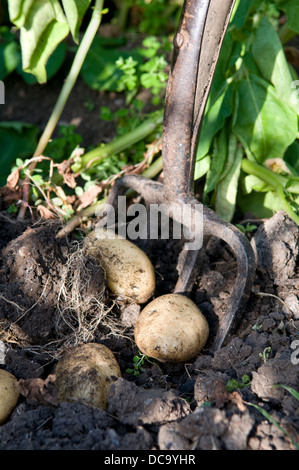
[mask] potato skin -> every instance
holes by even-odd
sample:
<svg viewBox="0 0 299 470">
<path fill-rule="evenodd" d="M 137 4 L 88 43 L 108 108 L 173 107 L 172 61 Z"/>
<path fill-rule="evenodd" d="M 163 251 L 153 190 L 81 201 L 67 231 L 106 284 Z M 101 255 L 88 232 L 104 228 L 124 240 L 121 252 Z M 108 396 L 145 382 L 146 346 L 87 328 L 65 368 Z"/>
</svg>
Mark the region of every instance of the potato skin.
<svg viewBox="0 0 299 470">
<path fill-rule="evenodd" d="M 56 378 L 56 385 L 58 392 L 58 402 L 67 401 L 78 401 L 90 406 L 97 407 L 103 409 L 107 408 L 108 400 L 108 395 L 111 384 L 121 375 L 121 371 L 114 355 L 106 346 L 95 343 L 86 343 L 70 349 L 66 350 L 62 358 L 58 361 L 55 372 Z"/>
<path fill-rule="evenodd" d="M 183 295 L 179 294 L 167 294 L 152 300 L 142 311 L 139 316 L 135 325 L 134 335 L 136 343 L 141 352 L 162 362 L 184 362 L 189 360 L 196 356 L 203 348 L 208 338 L 209 332 L 208 324 L 205 318 L 199 309 L 190 299 Z"/>
<path fill-rule="evenodd" d="M 19 392 L 17 388 L 17 381 L 16 377 L 12 374 L 5 370 L 0 369 L 0 424 L 2 424 L 8 417 L 16 405 L 18 401 L 19 396 Z"/>
<path fill-rule="evenodd" d="M 128 299 L 140 304 L 147 302 L 153 294 L 155 289 L 155 273 L 151 262 L 145 253 L 133 243 L 122 237 L 115 236 L 115 238 L 97 238 L 95 230 L 85 238 L 85 246 L 89 254 L 98 258 L 106 273 L 108 288 L 114 293 Z"/>
</svg>

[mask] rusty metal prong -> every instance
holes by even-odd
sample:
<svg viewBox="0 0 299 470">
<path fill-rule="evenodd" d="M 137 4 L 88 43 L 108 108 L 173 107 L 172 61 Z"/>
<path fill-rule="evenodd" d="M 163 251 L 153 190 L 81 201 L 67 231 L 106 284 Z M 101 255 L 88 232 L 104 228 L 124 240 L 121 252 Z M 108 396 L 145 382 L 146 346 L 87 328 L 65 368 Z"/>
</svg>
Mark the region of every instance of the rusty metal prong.
<svg viewBox="0 0 299 470">
<path fill-rule="evenodd" d="M 235 282 L 226 311 L 219 323 L 219 327 L 215 338 L 211 347 L 211 351 L 214 352 L 221 348 L 229 333 L 233 332 L 237 325 L 244 306 L 250 294 L 256 270 L 256 260 L 254 251 L 247 237 L 237 228 L 233 225 L 221 219 L 212 211 L 204 206 L 204 234 L 207 236 L 214 236 L 221 239 L 227 243 L 232 250 L 237 262 L 237 273 Z"/>
<path fill-rule="evenodd" d="M 147 201 L 153 204 L 155 203 L 158 204 L 163 202 L 164 196 L 164 191 L 163 184 L 149 179 L 140 175 L 126 175 L 116 181 L 114 185 L 110 190 L 107 200 L 107 204 L 111 205 L 117 209 L 118 197 L 126 194 L 128 190 L 132 190 L 139 194 Z"/>
<path fill-rule="evenodd" d="M 200 250 L 193 250 L 183 249 L 180 255 L 180 265 L 179 276 L 177 282 L 175 286 L 174 293 L 186 294 L 190 294 L 196 281 L 200 265 L 201 267 L 201 258 L 204 252 L 204 246 Z"/>
<path fill-rule="evenodd" d="M 233 332 L 238 323 L 244 305 L 248 299 L 250 294 L 256 268 L 256 261 L 254 252 L 250 243 L 246 236 L 237 228 L 233 225 L 219 218 L 213 211 L 199 203 L 196 199 L 191 197 L 186 199 L 179 204 L 172 203 L 167 205 L 167 211 L 177 221 L 186 224 L 189 229 L 189 237 L 191 234 L 198 243 L 193 244 L 189 241 L 186 245 L 182 257 L 182 266 L 177 283 L 175 287 L 175 292 L 185 294 L 190 293 L 198 275 L 199 269 L 199 261 L 202 253 L 208 240 L 211 236 L 221 239 L 229 245 L 233 252 L 237 263 L 237 273 L 234 286 L 225 314 L 220 318 L 218 331 L 215 338 L 212 343 L 211 350 L 213 352 L 217 351 L 223 344 L 227 338 L 228 334 Z M 192 214 L 192 218 L 188 217 L 188 214 Z M 185 216 L 182 220 L 182 212 Z"/>
<path fill-rule="evenodd" d="M 248 239 L 233 225 L 222 220 L 211 210 L 202 205 L 194 198 L 193 189 L 195 155 L 206 103 L 219 54 L 231 13 L 236 0 L 185 0 L 177 33 L 174 42 L 174 51 L 166 96 L 164 113 L 162 153 L 164 183 L 158 183 L 138 175 L 126 175 L 116 182 L 109 195 L 107 203 L 117 207 L 119 195 L 125 195 L 129 188 L 140 194 L 147 204 L 162 204 L 165 211 L 177 221 L 182 223 L 182 209 L 186 209 L 187 214 L 202 217 L 193 231 L 193 223 L 185 220 L 183 224 L 194 237 L 195 243 L 191 251 L 190 244 L 184 255 L 183 268 L 176 286 L 176 292 L 190 292 L 197 269 L 204 238 L 214 236 L 223 240 L 231 247 L 237 262 L 237 276 L 226 313 L 219 321 L 220 325 L 212 346 L 212 351 L 216 351 L 222 346 L 228 335 L 235 327 L 240 316 L 242 306 L 249 296 L 255 272 L 255 256 Z"/>
</svg>

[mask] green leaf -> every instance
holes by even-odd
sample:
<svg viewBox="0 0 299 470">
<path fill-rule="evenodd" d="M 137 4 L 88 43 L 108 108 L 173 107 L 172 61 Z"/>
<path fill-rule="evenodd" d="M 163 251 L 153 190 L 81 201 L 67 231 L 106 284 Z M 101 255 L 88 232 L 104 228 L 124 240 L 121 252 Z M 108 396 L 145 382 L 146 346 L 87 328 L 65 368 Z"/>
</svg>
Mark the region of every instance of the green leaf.
<svg viewBox="0 0 299 470">
<path fill-rule="evenodd" d="M 58 46 L 48 60 L 46 66 L 47 80 L 51 79 L 58 71 L 64 62 L 67 48 L 66 44 L 63 42 L 58 45 Z M 32 85 L 38 83 L 36 77 L 30 73 L 24 72 L 22 68 L 21 61 L 17 68 L 17 72 L 21 75 L 23 79 L 28 85 Z"/>
<path fill-rule="evenodd" d="M 21 60 L 21 54 L 19 45 L 14 41 L 7 44 L 0 44 L 0 80 L 2 80 L 8 76 L 12 71 L 16 69 Z"/>
<path fill-rule="evenodd" d="M 281 158 L 289 145 L 293 143 L 297 136 L 298 128 L 297 115 L 285 102 L 280 100 L 276 93 L 274 88 L 264 80 L 253 74 L 248 73 L 245 79 L 240 80 L 236 85 L 236 104 L 233 122 L 233 129 L 237 136 L 244 146 L 249 159 L 254 159 L 261 163 L 270 158 Z"/>
<path fill-rule="evenodd" d="M 70 29 L 72 35 L 75 42 L 78 43 L 79 41 L 79 30 L 84 16 L 90 4 L 91 0 L 62 0 L 64 10 Z"/>
<path fill-rule="evenodd" d="M 229 222 L 231 221 L 235 212 L 238 189 L 239 179 L 241 168 L 241 161 L 243 157 L 243 153 L 242 148 L 238 146 L 236 137 L 232 134 L 230 138 L 227 162 L 225 165 L 222 178 L 217 187 L 217 190 L 215 204 L 215 210 L 219 217 Z"/>
<path fill-rule="evenodd" d="M 238 195 L 237 204 L 243 214 L 247 213 L 251 213 L 256 217 L 261 219 L 266 218 L 270 218 L 276 212 L 283 209 L 281 201 L 277 195 L 273 191 L 263 192 L 259 192 L 253 191 L 249 194 L 245 194 L 239 191 Z"/>
<path fill-rule="evenodd" d="M 219 134 L 214 140 L 213 156 L 212 159 L 208 174 L 207 174 L 205 186 L 204 191 L 204 195 L 206 195 L 215 189 L 218 183 L 221 178 L 222 172 L 226 161 L 227 155 L 227 138 L 226 127 L 223 127 L 219 133 Z"/>
<path fill-rule="evenodd" d="M 253 9 L 260 5 L 260 0 L 247 0 L 246 2 L 241 0 L 237 0 L 234 7 L 231 17 L 231 25 L 235 26 L 237 30 L 241 30 L 246 22 L 249 16 L 249 15 Z"/>
<path fill-rule="evenodd" d="M 206 156 L 200 160 L 195 162 L 194 177 L 195 181 L 196 180 L 200 178 L 206 174 L 209 171 L 211 163 L 211 159 L 210 156 Z"/>
<path fill-rule="evenodd" d="M 289 146 L 285 153 L 283 157 L 283 159 L 289 169 L 293 175 L 298 176 L 299 176 L 299 142 L 296 140 L 294 143 Z"/>
<path fill-rule="evenodd" d="M 207 105 L 207 109 L 205 113 L 202 125 L 197 152 L 196 159 L 198 161 L 202 159 L 209 151 L 214 137 L 223 126 L 227 118 L 232 114 L 233 94 L 233 83 L 229 83 L 225 81 L 219 89 L 217 94 L 215 93 L 209 99 Z"/>
<path fill-rule="evenodd" d="M 48 59 L 58 45 L 69 33 L 69 27 L 62 9 L 58 0 L 8 0 L 10 18 L 13 23 L 20 28 L 20 38 L 22 53 L 22 62 L 23 70 L 36 76 L 39 83 L 45 83 L 47 78 L 45 65 Z"/>
<path fill-rule="evenodd" d="M 37 138 L 39 130 L 36 126 L 20 122 L 0 122 L 0 144 L 1 148 L 0 171 L 0 184 L 1 186 L 5 184 L 11 170 L 11 165 L 15 162 L 17 158 L 24 158 L 32 155 L 37 145 Z"/>
<path fill-rule="evenodd" d="M 252 45 L 252 54 L 264 78 L 271 83 L 275 87 L 278 98 L 288 103 L 295 111 L 299 116 L 299 101 L 295 96 L 292 86 L 293 78 L 288 64 L 286 59 L 280 39 L 273 26 L 270 22 L 267 17 L 263 17 L 261 20 L 257 29 L 255 38 Z"/>
</svg>

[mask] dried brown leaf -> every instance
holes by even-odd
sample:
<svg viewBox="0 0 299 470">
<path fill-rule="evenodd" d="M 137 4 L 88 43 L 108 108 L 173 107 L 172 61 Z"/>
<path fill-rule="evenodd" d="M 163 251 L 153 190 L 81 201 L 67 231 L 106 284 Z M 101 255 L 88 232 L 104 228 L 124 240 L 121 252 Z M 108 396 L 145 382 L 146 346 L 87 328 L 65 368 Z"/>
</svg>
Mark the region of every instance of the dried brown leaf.
<svg viewBox="0 0 299 470">
<path fill-rule="evenodd" d="M 83 193 L 82 196 L 79 197 L 77 202 L 75 206 L 78 211 L 79 211 L 87 207 L 91 204 L 92 204 L 96 197 L 102 192 L 103 188 L 104 187 L 100 184 L 94 186 L 88 190 Z"/>
<path fill-rule="evenodd" d="M 71 168 L 73 164 L 73 160 L 74 159 L 70 158 L 69 159 L 64 161 L 61 163 L 56 165 L 58 172 L 62 175 L 64 179 L 64 183 L 71 188 L 75 188 L 77 184 L 75 178 L 75 176 Z"/>
<path fill-rule="evenodd" d="M 44 206 L 43 205 L 39 205 L 38 204 L 37 209 L 43 220 L 44 219 L 48 220 L 51 219 L 56 219 L 57 217 L 54 213 Z"/>
<path fill-rule="evenodd" d="M 19 180 L 19 169 L 17 168 L 8 176 L 7 181 L 7 187 L 11 188 L 9 189 L 14 189 L 17 187 Z"/>
</svg>

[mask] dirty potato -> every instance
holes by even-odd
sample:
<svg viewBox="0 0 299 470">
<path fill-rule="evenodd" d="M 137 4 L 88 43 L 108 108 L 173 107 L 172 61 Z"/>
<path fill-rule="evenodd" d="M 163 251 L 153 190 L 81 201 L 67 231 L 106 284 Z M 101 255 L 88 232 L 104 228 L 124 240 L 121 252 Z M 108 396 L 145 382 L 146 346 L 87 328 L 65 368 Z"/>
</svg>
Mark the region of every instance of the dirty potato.
<svg viewBox="0 0 299 470">
<path fill-rule="evenodd" d="M 206 343 L 209 333 L 209 329 L 207 321 L 199 309 L 190 299 L 183 295 L 177 294 L 168 294 L 157 298 L 148 304 L 141 312 L 137 320 L 134 333 L 136 343 L 141 352 L 162 362 L 184 362 L 189 360 L 196 356 L 202 349 Z"/>
<path fill-rule="evenodd" d="M 95 230 L 85 238 L 85 244 L 88 254 L 98 258 L 106 273 L 108 287 L 113 293 L 118 295 L 125 299 L 131 300 L 139 304 L 147 302 L 153 294 L 155 289 L 155 273 L 151 262 L 146 254 L 132 242 L 111 232 Z"/>
<path fill-rule="evenodd" d="M 114 355 L 106 346 L 95 343 L 87 343 L 65 351 L 64 355 L 58 362 L 55 371 L 59 402 L 66 401 L 72 402 L 78 401 L 87 405 L 97 407 L 103 409 L 107 408 L 109 390 L 111 385 L 117 378 L 121 376 L 121 371 Z"/>
<path fill-rule="evenodd" d="M 17 381 L 16 377 L 7 371 L 0 369 L 0 424 L 2 424 L 8 417 L 18 402 L 19 394 L 17 387 Z"/>
</svg>

